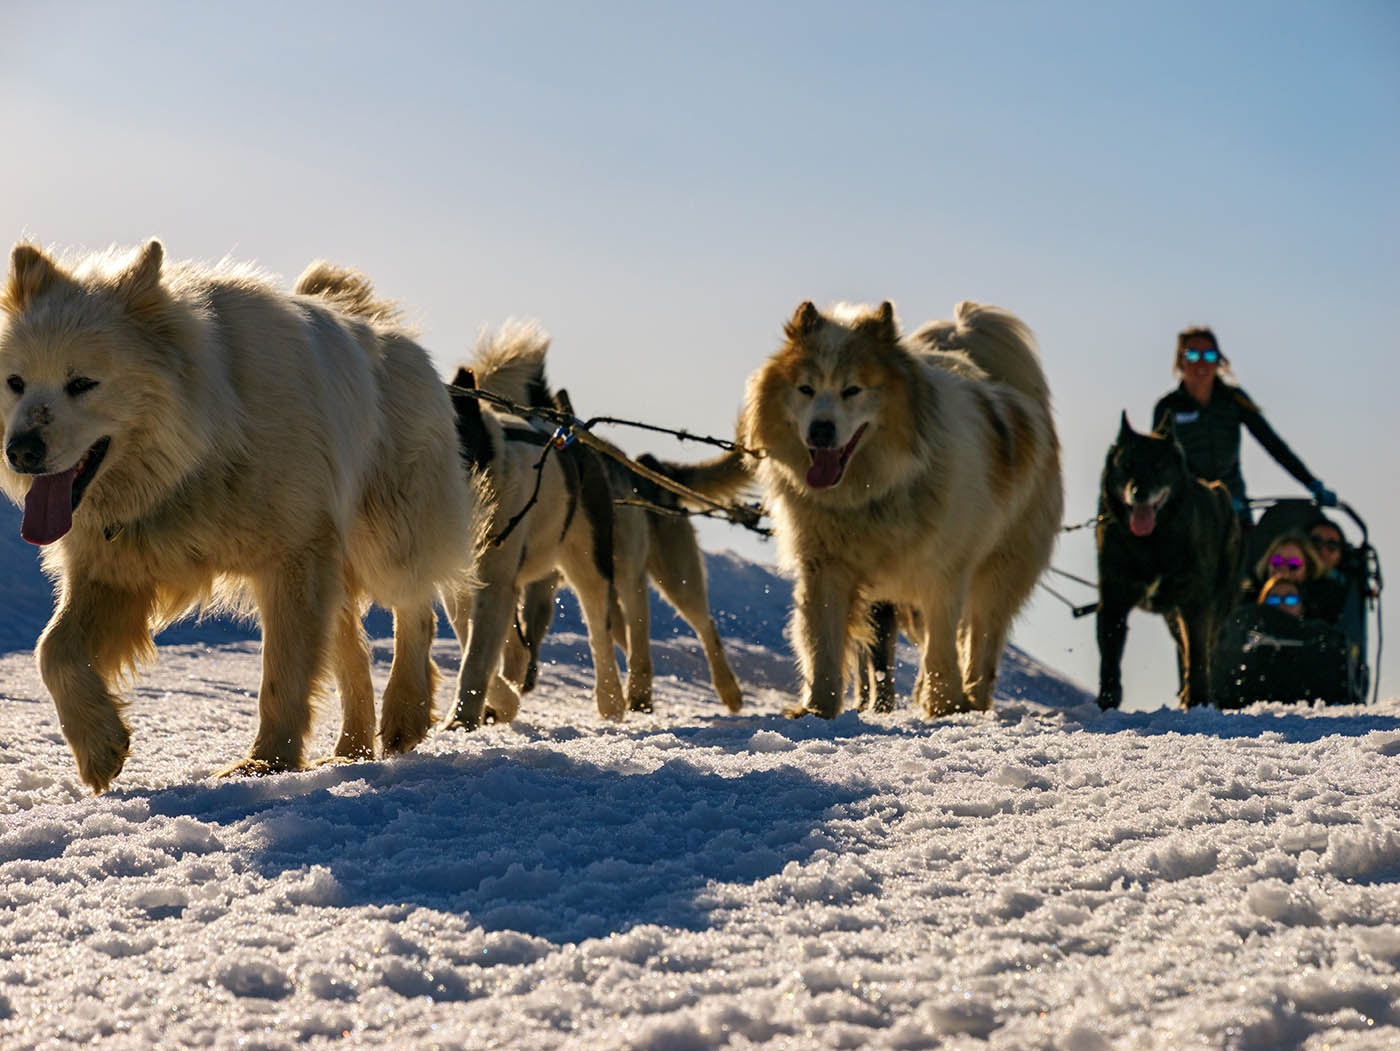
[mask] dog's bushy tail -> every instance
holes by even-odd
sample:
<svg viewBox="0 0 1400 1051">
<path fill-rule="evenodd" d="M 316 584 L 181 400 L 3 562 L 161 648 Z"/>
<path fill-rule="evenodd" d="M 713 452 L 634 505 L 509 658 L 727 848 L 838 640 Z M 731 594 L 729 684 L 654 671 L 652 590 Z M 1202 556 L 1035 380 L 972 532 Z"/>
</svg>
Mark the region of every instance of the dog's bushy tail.
<svg viewBox="0 0 1400 1051">
<path fill-rule="evenodd" d="M 308 266 L 296 282 L 294 290 L 297 294 L 322 297 L 330 301 L 343 312 L 383 326 L 402 327 L 405 321 L 404 313 L 396 301 L 377 298 L 370 280 L 361 272 L 318 259 Z"/>
<path fill-rule="evenodd" d="M 473 355 L 472 366 L 479 388 L 518 404 L 538 407 L 554 407 L 544 365 L 551 339 L 536 322 L 510 319 L 494 332 L 485 332 L 479 338 Z"/>
<path fill-rule="evenodd" d="M 714 501 L 728 501 L 744 493 L 753 482 L 753 462 L 751 457 L 737 451 L 731 451 L 703 462 L 681 464 L 659 460 L 648 453 L 638 458 L 639 463 Z"/>
<path fill-rule="evenodd" d="M 993 379 L 1005 383 L 1043 404 L 1049 403 L 1049 386 L 1036 351 L 1034 337 L 1021 319 L 1001 308 L 965 300 L 955 306 L 954 320 L 932 322 L 918 329 L 911 338 L 914 345 L 929 350 L 962 352 Z"/>
</svg>

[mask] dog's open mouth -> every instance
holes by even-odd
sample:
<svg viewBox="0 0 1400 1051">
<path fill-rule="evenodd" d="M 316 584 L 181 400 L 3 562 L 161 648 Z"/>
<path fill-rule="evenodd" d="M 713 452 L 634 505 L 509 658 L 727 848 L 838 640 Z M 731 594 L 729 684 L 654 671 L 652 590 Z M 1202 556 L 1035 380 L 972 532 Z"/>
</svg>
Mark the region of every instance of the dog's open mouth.
<svg viewBox="0 0 1400 1051">
<path fill-rule="evenodd" d="M 1155 528 L 1155 517 L 1156 507 L 1150 503 L 1135 503 L 1130 507 L 1129 527 L 1134 536 L 1143 537 L 1150 535 Z"/>
<path fill-rule="evenodd" d="M 836 485 L 842 478 L 846 465 L 868 425 L 862 424 L 846 445 L 840 448 L 821 448 L 809 446 L 809 453 L 812 461 L 806 476 L 807 484 L 814 489 L 824 489 Z"/>
<path fill-rule="evenodd" d="M 51 544 L 62 538 L 72 528 L 73 514 L 85 491 L 100 467 L 110 444 L 110 438 L 104 436 L 90 448 L 73 467 L 58 473 L 35 476 L 25 500 L 20 534 L 26 542 L 37 545 Z"/>
</svg>

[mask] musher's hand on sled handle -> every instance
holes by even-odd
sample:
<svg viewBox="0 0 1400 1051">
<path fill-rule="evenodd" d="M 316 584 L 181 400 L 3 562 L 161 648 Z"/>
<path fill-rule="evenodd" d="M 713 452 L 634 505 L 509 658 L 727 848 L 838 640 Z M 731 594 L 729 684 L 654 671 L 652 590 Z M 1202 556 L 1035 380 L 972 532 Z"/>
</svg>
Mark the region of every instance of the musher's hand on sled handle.
<svg viewBox="0 0 1400 1051">
<path fill-rule="evenodd" d="M 1338 499 L 1335 492 L 1326 488 L 1320 479 L 1314 479 L 1308 487 L 1317 503 L 1323 507 L 1332 508 L 1338 506 Z"/>
</svg>

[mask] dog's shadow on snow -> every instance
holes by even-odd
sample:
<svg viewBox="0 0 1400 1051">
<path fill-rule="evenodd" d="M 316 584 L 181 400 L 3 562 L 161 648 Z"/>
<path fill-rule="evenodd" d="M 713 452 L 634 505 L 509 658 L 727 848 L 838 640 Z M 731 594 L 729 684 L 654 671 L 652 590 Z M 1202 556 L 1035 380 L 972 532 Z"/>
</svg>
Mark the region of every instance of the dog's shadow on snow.
<svg viewBox="0 0 1400 1051">
<path fill-rule="evenodd" d="M 712 911 L 739 903 L 749 885 L 781 874 L 787 865 L 840 845 L 827 825 L 868 792 L 861 787 L 818 781 L 791 764 L 722 777 L 680 753 L 656 769 L 596 765 L 549 749 L 494 747 L 461 755 L 407 755 L 391 761 L 336 765 L 274 778 L 172 787 L 149 796 L 152 813 L 190 817 L 212 827 L 220 841 L 237 839 L 262 874 L 285 883 L 289 904 L 417 906 L 465 914 L 488 931 L 514 930 L 562 944 L 617 933 L 648 923 L 703 930 Z M 870 888 L 843 888 L 839 878 L 821 889 L 820 900 L 829 902 Z"/>
</svg>

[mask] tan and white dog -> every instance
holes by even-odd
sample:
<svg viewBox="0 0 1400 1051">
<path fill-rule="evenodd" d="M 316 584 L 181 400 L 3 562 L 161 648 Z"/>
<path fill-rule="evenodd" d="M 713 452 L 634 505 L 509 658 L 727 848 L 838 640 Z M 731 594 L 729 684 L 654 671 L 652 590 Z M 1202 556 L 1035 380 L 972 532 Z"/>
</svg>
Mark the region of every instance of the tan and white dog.
<svg viewBox="0 0 1400 1051">
<path fill-rule="evenodd" d="M 408 751 L 429 731 L 436 670 L 430 657 L 436 588 L 469 572 L 475 514 L 473 489 L 458 457 L 451 403 L 429 358 L 359 275 L 324 264 L 312 265 L 291 295 L 248 267 L 168 264 L 154 239 L 129 256 L 103 252 L 67 266 L 29 243 L 15 246 L 0 308 L 0 408 L 5 440 L 0 487 L 24 509 L 22 535 L 42 547 L 45 569 L 58 580 L 57 609 L 37 644 L 38 664 L 84 781 L 100 792 L 118 775 L 128 754 L 129 734 L 114 687 L 120 675 L 154 654 L 152 632 L 196 607 L 254 610 L 261 622 L 263 663 L 258 731 L 247 757 L 224 773 L 290 770 L 301 766 L 317 687 L 329 669 L 339 686 L 343 715 L 336 756 L 363 757 L 374 753 L 374 715 L 369 653 L 360 620 L 361 602 L 372 598 L 395 612 L 395 654 L 379 730 L 385 752 Z"/>
<path fill-rule="evenodd" d="M 473 584 L 443 591 L 444 603 L 463 650 L 455 709 L 448 726 L 473 730 L 487 720 L 511 721 L 518 712 L 524 660 L 502 663 L 523 588 L 561 572 L 578 596 L 587 626 L 595 673 L 595 701 L 601 717 L 620 721 L 626 709 L 608 621 L 614 601 L 611 497 L 594 456 L 583 449 L 548 449 L 552 428 L 465 396 L 456 398 L 463 453 L 478 472 L 490 515 L 489 535 L 482 547 Z M 458 370 L 457 385 L 472 385 L 522 406 L 553 406 L 544 370 L 549 338 L 534 324 L 512 322 L 480 341 L 470 370 Z"/>
<path fill-rule="evenodd" d="M 802 704 L 790 713 L 833 717 L 843 706 L 846 659 L 865 635 L 870 604 L 886 601 L 900 606 L 923 655 L 914 700 L 928 716 L 990 707 L 998 666 L 1012 622 L 1050 558 L 1063 513 L 1058 441 L 1051 416 L 1048 387 L 1027 328 L 1007 311 L 966 301 L 958 304 L 954 321 L 933 323 L 902 340 L 889 302 L 876 308 L 840 306 L 826 313 L 804 302 L 785 326 L 785 343 L 749 380 L 740 427 L 741 443 L 767 452 L 756 468 L 776 530 L 782 564 L 796 578 L 792 634 L 804 682 Z"/>
<path fill-rule="evenodd" d="M 599 453 L 584 450 L 599 459 L 613 510 L 613 577 L 618 601 L 611 620 L 614 642 L 626 652 L 626 697 L 631 711 L 653 711 L 653 668 L 650 634 L 650 583 L 677 611 L 701 641 L 716 694 L 731 713 L 742 710 L 742 690 L 729 663 L 709 605 L 705 566 L 693 523 L 678 512 L 682 501 L 671 491 Z M 727 453 L 706 462 L 690 464 L 667 463 L 645 454 L 637 462 L 713 500 L 729 500 L 751 484 L 751 472 L 739 453 Z M 522 677 L 524 690 L 535 685 L 539 648 L 551 620 L 558 578 L 553 576 L 530 586 L 521 598 L 521 636 L 509 645 L 507 665 L 518 668 L 529 662 Z M 662 508 L 655 512 L 640 504 Z"/>
</svg>

